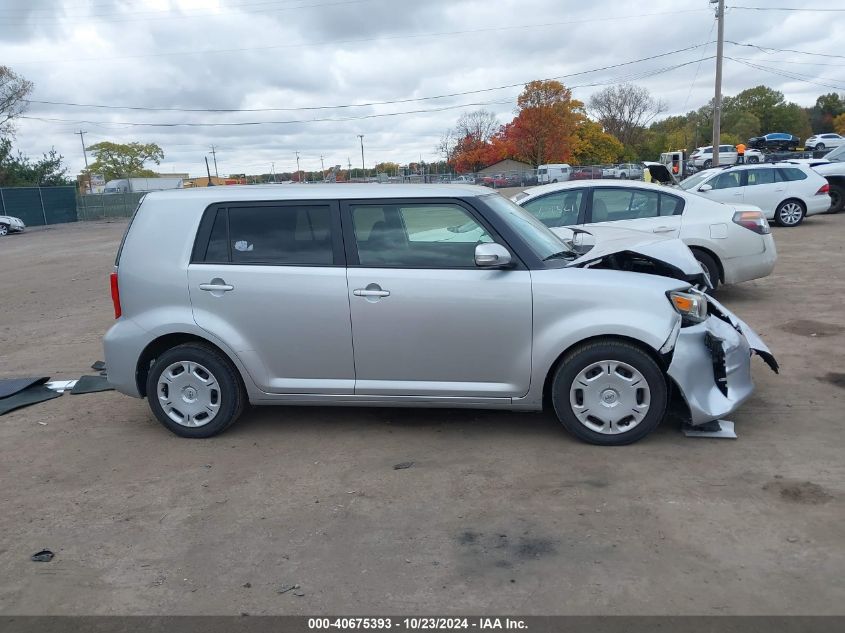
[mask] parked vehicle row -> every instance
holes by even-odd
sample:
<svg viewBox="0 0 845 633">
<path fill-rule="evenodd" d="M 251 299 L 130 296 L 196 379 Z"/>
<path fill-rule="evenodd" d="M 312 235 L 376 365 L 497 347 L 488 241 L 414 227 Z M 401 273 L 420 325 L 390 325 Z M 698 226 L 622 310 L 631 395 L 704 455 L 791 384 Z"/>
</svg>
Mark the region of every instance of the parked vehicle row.
<svg viewBox="0 0 845 633">
<path fill-rule="evenodd" d="M 473 185 L 339 185 L 306 187 L 228 187 L 148 194 L 139 206 L 119 248 L 110 281 L 116 321 L 103 340 L 109 383 L 122 393 L 147 399 L 156 419 L 179 436 L 198 438 L 219 434 L 238 419 L 246 403 L 489 408 L 540 410 L 547 402 L 565 428 L 586 442 L 613 445 L 631 443 L 650 433 L 666 416 L 670 389 L 681 397 L 692 425 L 700 425 L 729 415 L 752 394 L 751 358 L 756 353 L 777 372 L 772 353 L 746 323 L 695 287 L 708 281 L 703 269 L 682 241 L 661 234 L 610 228 L 557 235 L 530 213 L 497 194 Z M 687 193 L 633 184 L 616 193 L 610 183 L 580 193 L 588 213 L 615 212 L 627 196 L 626 213 L 640 213 L 644 196 L 671 217 L 684 214 Z M 609 195 L 602 210 L 597 199 Z"/>
<path fill-rule="evenodd" d="M 701 169 L 709 169 L 713 163 L 713 146 L 698 147 L 689 155 L 689 162 L 695 167 Z M 739 154 L 735 145 L 719 145 L 719 165 L 730 165 L 738 163 Z M 745 149 L 744 162 L 753 164 L 766 161 L 763 153 L 755 149 Z"/>
</svg>

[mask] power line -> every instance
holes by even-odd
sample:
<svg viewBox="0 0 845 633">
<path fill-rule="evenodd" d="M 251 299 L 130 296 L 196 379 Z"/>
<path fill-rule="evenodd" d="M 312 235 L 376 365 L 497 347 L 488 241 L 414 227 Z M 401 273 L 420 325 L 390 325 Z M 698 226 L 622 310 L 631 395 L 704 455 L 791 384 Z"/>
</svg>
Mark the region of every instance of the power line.
<svg viewBox="0 0 845 633">
<path fill-rule="evenodd" d="M 821 62 L 806 62 L 786 60 L 776 59 L 769 60 L 764 60 L 768 63 L 787 64 L 796 65 L 822 66 L 835 67 L 845 67 L 845 64 L 840 64 Z M 739 60 L 753 62 L 763 62 L 756 58 L 735 57 L 734 60 Z"/>
<path fill-rule="evenodd" d="M 845 85 L 839 84 L 831 84 L 813 80 L 804 77 L 781 69 L 776 69 L 745 61 L 739 59 L 725 56 L 726 58 L 754 69 L 764 71 L 776 75 L 804 83 L 837 90 L 845 90 Z M 841 80 L 826 78 L 815 78 L 827 81 L 839 81 Z"/>
<path fill-rule="evenodd" d="M 727 7 L 728 9 L 741 10 L 768 11 L 795 12 L 845 12 L 845 9 L 816 8 L 780 7 L 740 6 L 734 5 Z"/>
<path fill-rule="evenodd" d="M 28 103 L 59 106 L 144 111 L 182 112 L 227 113 L 274 112 L 288 112 L 339 109 L 399 104 L 463 96 L 513 88 L 523 86 L 527 81 L 520 82 L 493 87 L 421 97 L 368 102 L 356 104 L 351 104 L 274 108 L 215 109 L 211 108 L 173 108 L 138 106 L 121 106 L 102 104 L 86 104 L 71 102 L 63 102 L 40 100 L 28 100 Z M 704 43 L 624 62 L 552 77 L 546 79 L 559 80 L 626 66 L 648 61 L 707 46 L 713 41 Z"/>
<path fill-rule="evenodd" d="M 452 31 L 393 35 L 341 40 L 312 41 L 254 47 L 247 47 L 163 52 L 134 55 L 108 56 L 109 61 L 188 55 L 200 55 L 205 56 L 211 54 L 260 51 L 333 45 L 367 43 L 394 40 L 421 39 L 436 37 L 460 36 L 470 34 L 515 30 L 544 28 L 616 20 L 638 19 L 644 17 L 673 15 L 706 11 L 707 9 L 694 9 L 669 12 L 641 13 L 634 15 L 611 16 L 552 22 L 471 29 Z M 40 64 L 75 63 L 91 61 L 103 62 L 103 56 L 83 58 L 66 58 L 55 60 L 23 60 L 12 62 L 4 62 L 9 66 L 16 66 Z"/>
<path fill-rule="evenodd" d="M 702 47 L 702 55 L 697 66 L 692 80 L 690 84 L 688 92 L 681 110 L 682 112 L 686 110 L 687 105 L 690 99 L 693 88 L 697 80 L 704 57 L 705 49 Z M 705 39 L 704 47 L 711 42 L 710 38 L 711 38 L 716 23 L 715 20 L 711 22 L 711 26 Z"/>
<path fill-rule="evenodd" d="M 748 43 L 741 43 L 729 40 L 725 40 L 725 42 L 736 46 L 754 48 L 764 52 L 769 53 L 772 51 L 779 52 L 786 52 L 814 56 L 845 59 L 845 55 L 841 55 L 822 53 L 803 51 L 794 49 L 790 49 L 771 47 Z"/>
<path fill-rule="evenodd" d="M 516 94 L 505 100 L 476 102 L 459 104 L 428 109 L 419 109 L 408 111 L 370 114 L 338 118 L 297 119 L 276 121 L 216 122 L 201 123 L 197 122 L 167 122 L 163 123 L 143 122 L 111 121 L 98 121 L 29 116 L 23 115 L 18 118 L 51 122 L 97 125 L 107 125 L 133 127 L 233 127 L 325 122 L 341 122 L 398 116 L 412 114 L 439 112 L 469 107 L 475 107 L 489 105 L 505 105 L 513 102 Z M 568 88 L 574 89 L 635 80 L 653 76 L 667 72 L 699 62 L 699 60 L 693 60 L 657 69 L 645 71 L 633 75 L 614 78 L 608 81 L 596 82 L 572 86 Z M 703 59 L 713 59 L 714 55 Z M 523 86 L 523 82 L 514 86 Z"/>
</svg>

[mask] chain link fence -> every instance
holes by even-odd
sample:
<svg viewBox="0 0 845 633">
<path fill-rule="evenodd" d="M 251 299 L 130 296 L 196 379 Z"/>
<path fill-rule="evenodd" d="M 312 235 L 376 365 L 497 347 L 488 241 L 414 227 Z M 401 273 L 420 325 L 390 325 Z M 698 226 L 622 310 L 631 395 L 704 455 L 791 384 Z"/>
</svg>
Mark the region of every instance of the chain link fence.
<svg viewBox="0 0 845 633">
<path fill-rule="evenodd" d="M 102 220 L 112 218 L 120 218 L 131 217 L 146 192 L 125 192 L 123 193 L 99 194 L 82 194 L 77 197 L 77 212 L 80 220 Z"/>
<path fill-rule="evenodd" d="M 20 218 L 27 227 L 70 222 L 74 222 L 78 220 L 75 195 L 76 188 L 72 186 L 63 187 L 14 187 L 0 188 L 0 215 L 6 215 Z"/>
</svg>

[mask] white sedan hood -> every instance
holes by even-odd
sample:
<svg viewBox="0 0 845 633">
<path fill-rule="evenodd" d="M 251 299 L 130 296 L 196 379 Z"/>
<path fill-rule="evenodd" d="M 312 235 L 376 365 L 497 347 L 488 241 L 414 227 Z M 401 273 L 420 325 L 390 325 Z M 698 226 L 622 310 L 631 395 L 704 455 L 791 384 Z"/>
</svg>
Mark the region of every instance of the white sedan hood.
<svg viewBox="0 0 845 633">
<path fill-rule="evenodd" d="M 567 244 L 579 249 L 579 236 L 590 235 L 594 238 L 595 244 L 581 256 L 567 264 L 567 267 L 584 267 L 611 256 L 622 254 L 638 256 L 648 261 L 664 265 L 675 272 L 674 277 L 695 283 L 707 275 L 688 247 L 680 239 L 624 228 L 590 225 L 588 230 L 562 227 L 550 229 Z"/>
</svg>

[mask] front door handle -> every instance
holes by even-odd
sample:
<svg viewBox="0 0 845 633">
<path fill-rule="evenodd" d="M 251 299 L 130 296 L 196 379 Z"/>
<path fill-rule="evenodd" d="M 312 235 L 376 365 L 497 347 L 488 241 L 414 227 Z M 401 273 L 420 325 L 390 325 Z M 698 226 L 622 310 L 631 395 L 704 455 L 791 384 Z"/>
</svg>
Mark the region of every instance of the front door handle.
<svg viewBox="0 0 845 633">
<path fill-rule="evenodd" d="M 655 233 L 659 233 L 672 232 L 675 230 L 673 227 L 665 226 L 660 226 L 653 229 L 654 234 Z"/>
<path fill-rule="evenodd" d="M 233 290 L 235 286 L 228 284 L 226 284 L 219 280 L 213 280 L 212 283 L 205 283 L 199 284 L 199 289 L 204 291 L 215 292 L 225 292 Z"/>
<path fill-rule="evenodd" d="M 370 297 L 386 297 L 390 295 L 390 291 L 378 289 L 356 289 L 352 291 L 355 296 Z"/>
</svg>

